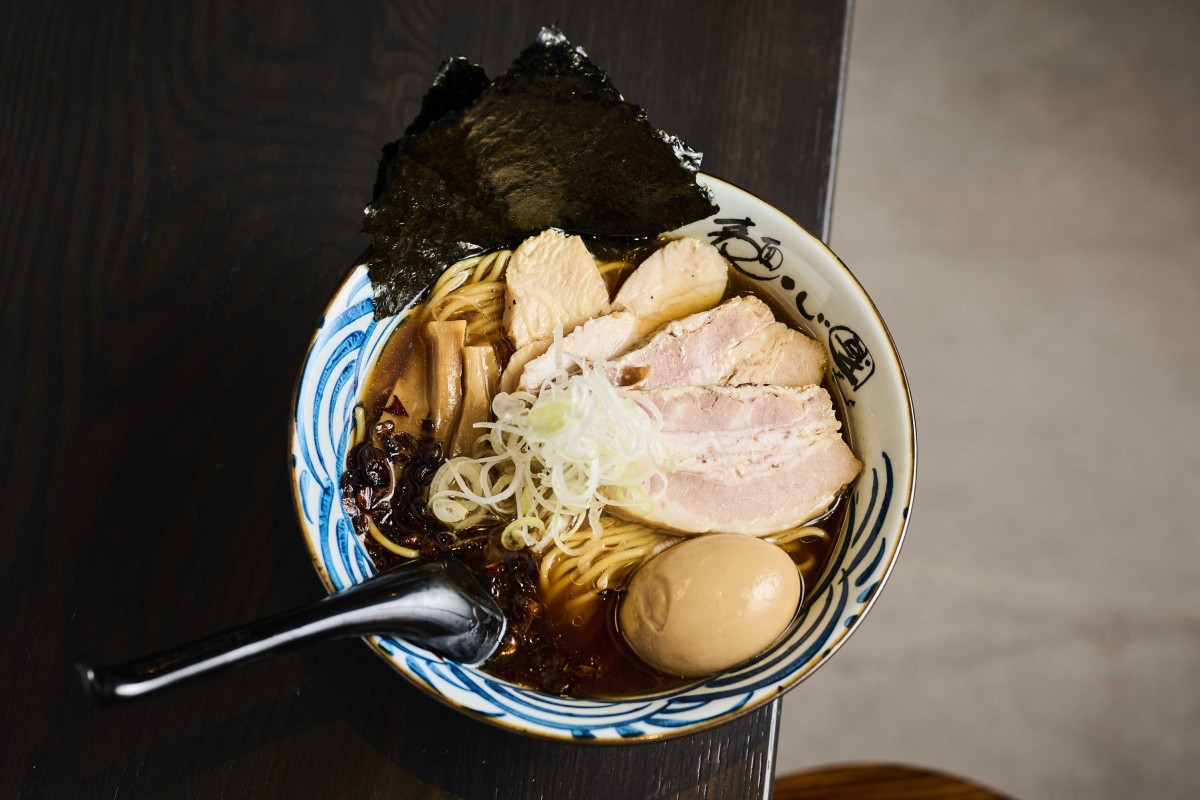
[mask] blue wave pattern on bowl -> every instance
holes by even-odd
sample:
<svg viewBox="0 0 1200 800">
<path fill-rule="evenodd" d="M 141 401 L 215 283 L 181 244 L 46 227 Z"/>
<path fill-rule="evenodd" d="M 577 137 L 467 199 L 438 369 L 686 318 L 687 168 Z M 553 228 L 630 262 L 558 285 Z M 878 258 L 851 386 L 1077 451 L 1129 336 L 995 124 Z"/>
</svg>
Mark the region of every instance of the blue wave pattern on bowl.
<svg viewBox="0 0 1200 800">
<path fill-rule="evenodd" d="M 583 739 L 644 736 L 699 725 L 728 716 L 762 694 L 774 695 L 796 671 L 813 669 L 853 623 L 878 586 L 888 542 L 881 534 L 893 493 L 892 465 L 887 453 L 859 454 L 867 466 L 851 497 L 846 526 L 830 562 L 848 566 L 821 578 L 791 635 L 767 653 L 742 668 L 698 684 L 658 694 L 623 700 L 557 698 L 510 684 L 389 637 L 375 638 L 375 643 L 403 674 L 484 718 L 509 717 L 510 724 L 532 732 Z M 293 466 L 306 533 L 330 586 L 336 591 L 369 578 L 375 572 L 341 505 L 339 482 L 363 374 L 404 317 L 375 322 L 367 270 L 356 267 L 331 304 L 306 361 L 295 411 Z"/>
</svg>

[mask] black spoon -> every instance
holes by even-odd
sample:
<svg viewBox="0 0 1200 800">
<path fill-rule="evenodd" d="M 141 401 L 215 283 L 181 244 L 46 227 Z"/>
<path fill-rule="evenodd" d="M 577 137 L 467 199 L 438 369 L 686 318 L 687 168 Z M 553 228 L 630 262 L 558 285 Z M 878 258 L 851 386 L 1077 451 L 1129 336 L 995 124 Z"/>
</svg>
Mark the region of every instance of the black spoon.
<svg viewBox="0 0 1200 800">
<path fill-rule="evenodd" d="M 107 668 L 76 664 L 88 696 L 99 702 L 127 701 L 212 672 L 238 665 L 309 641 L 370 634 L 393 635 L 469 666 L 482 663 L 495 652 L 505 631 L 506 621 L 500 608 L 465 566 L 454 559 L 408 563 L 301 608 L 261 620 L 146 658 Z"/>
</svg>

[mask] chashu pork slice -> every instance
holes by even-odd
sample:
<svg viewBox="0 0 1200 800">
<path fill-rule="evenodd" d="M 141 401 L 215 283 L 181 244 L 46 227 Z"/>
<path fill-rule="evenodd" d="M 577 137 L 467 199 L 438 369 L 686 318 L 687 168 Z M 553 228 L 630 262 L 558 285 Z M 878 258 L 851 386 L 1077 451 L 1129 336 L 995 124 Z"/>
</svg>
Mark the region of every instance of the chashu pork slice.
<svg viewBox="0 0 1200 800">
<path fill-rule="evenodd" d="M 612 361 L 612 379 L 619 385 L 645 390 L 685 386 L 707 386 L 727 383 L 739 363 L 734 353 L 739 344 L 775 322 L 772 312 L 762 301 L 750 296 L 732 298 L 713 309 L 692 315 L 663 326 L 642 346 Z"/>
<path fill-rule="evenodd" d="M 711 310 L 693 315 L 664 326 L 642 346 L 613 361 L 612 379 L 619 385 L 645 390 L 685 386 L 761 384 L 799 386 L 821 383 L 824 374 L 825 352 L 820 343 L 774 319 L 767 305 L 753 296 L 733 298 Z"/>
<path fill-rule="evenodd" d="M 728 279 L 728 264 L 714 247 L 697 239 L 685 238 L 669 242 L 652 254 L 625 279 L 613 301 L 613 313 L 588 320 L 564 336 L 561 348 L 520 364 L 523 368 L 519 381 L 520 389 L 535 392 L 561 365 L 563 352 L 592 361 L 607 360 L 623 354 L 663 324 L 716 306 L 725 292 Z"/>
<path fill-rule="evenodd" d="M 675 461 L 675 470 L 667 476 L 665 485 L 647 487 L 655 494 L 653 511 L 637 519 L 657 526 L 689 534 L 719 531 L 765 536 L 801 525 L 825 513 L 845 487 L 860 473 L 862 465 L 842 439 L 828 392 L 817 386 L 793 387 L 746 385 L 742 386 L 683 387 L 639 393 L 639 397 L 662 415 L 662 439 Z"/>
<path fill-rule="evenodd" d="M 551 229 L 521 243 L 514 251 L 506 268 L 505 287 L 504 329 L 515 350 L 519 350 L 538 340 L 549 340 L 558 326 L 566 333 L 589 318 L 608 313 L 610 307 L 607 287 L 595 261 L 580 238 Z"/>
<path fill-rule="evenodd" d="M 822 383 L 826 359 L 824 347 L 818 342 L 781 322 L 774 322 L 740 343 L 731 351 L 731 358 L 736 365 L 732 373 L 725 382 L 732 385 L 751 384 L 767 384 L 787 386 L 802 386 Z"/>
</svg>

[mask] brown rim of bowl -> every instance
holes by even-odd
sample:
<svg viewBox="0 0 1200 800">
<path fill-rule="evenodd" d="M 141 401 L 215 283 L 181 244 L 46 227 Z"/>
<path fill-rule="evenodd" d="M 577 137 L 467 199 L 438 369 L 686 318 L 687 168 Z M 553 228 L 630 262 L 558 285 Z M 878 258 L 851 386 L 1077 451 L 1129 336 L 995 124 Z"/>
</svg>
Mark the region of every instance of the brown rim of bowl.
<svg viewBox="0 0 1200 800">
<path fill-rule="evenodd" d="M 458 704 L 442 694 L 434 692 L 405 672 L 378 643 L 379 636 L 362 637 L 363 641 L 396 672 L 421 691 L 454 711 L 494 727 L 548 741 L 583 745 L 625 746 L 662 741 L 707 731 L 730 722 L 775 700 L 801 683 L 829 660 L 859 627 L 878 599 L 898 560 L 910 519 L 917 472 L 916 425 L 907 375 L 891 334 L 878 309 L 848 266 L 819 238 L 776 207 L 736 184 L 704 173 L 699 173 L 698 178 L 727 186 L 770 208 L 816 242 L 841 268 L 884 334 L 888 352 L 896 363 L 908 426 L 908 444 L 912 454 L 910 476 L 904 487 L 902 515 L 895 551 L 889 560 L 874 592 L 851 625 L 843 629 L 835 642 L 826 648 L 816 661 L 786 678 L 773 695 L 764 695 L 719 718 L 683 728 L 627 738 L 607 739 L 579 739 L 566 735 L 554 735 L 520 726 L 504 719 L 483 714 Z M 304 516 L 295 475 L 296 466 L 291 451 L 296 436 L 295 423 L 300 387 L 305 369 L 320 331 L 320 327 L 314 330 L 301 362 L 293 388 L 288 433 L 289 483 L 297 519 L 304 528 Z M 307 536 L 303 535 L 303 540 L 313 566 L 327 593 L 334 593 L 332 581 Z M 342 290 L 350 276 L 365 260 L 369 247 L 355 261 L 324 304 L 323 322 L 333 300 Z"/>
</svg>

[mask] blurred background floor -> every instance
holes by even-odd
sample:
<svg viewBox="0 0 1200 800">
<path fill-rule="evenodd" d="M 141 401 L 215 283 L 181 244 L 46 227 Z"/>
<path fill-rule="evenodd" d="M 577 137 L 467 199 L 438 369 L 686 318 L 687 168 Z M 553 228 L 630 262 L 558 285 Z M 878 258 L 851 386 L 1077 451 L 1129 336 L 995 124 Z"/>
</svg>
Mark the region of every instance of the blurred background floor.
<svg viewBox="0 0 1200 800">
<path fill-rule="evenodd" d="M 1200 473 L 1200 4 L 1192 2 L 994 2 L 955 0 L 857 0 L 831 243 L 877 301 L 906 362 L 917 411 L 920 467 L 912 525 L 895 574 L 863 629 L 832 663 L 786 698 L 778 772 L 861 759 L 919 763 L 972 777 L 1021 798 L 1197 797 L 1200 789 Z"/>
</svg>

